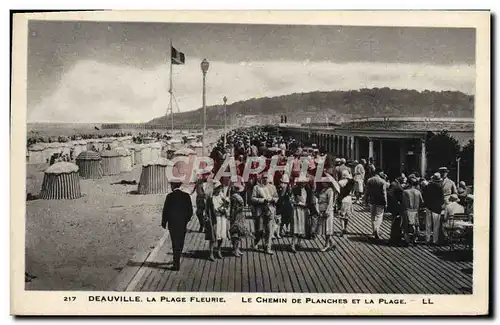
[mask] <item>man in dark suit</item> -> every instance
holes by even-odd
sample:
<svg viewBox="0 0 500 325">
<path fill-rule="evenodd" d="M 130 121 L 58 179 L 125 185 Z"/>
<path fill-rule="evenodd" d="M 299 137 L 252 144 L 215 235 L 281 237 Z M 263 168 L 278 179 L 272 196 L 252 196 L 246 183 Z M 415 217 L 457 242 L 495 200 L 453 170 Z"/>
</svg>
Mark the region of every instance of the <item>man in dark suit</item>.
<svg viewBox="0 0 500 325">
<path fill-rule="evenodd" d="M 193 214 L 193 209 L 190 195 L 180 189 L 181 183 L 179 182 L 171 182 L 172 191 L 166 196 L 162 216 L 162 222 L 161 226 L 165 229 L 168 227 L 172 243 L 173 255 L 173 265 L 172 270 L 176 271 L 180 270 L 180 259 L 184 244 L 187 225 Z"/>
</svg>

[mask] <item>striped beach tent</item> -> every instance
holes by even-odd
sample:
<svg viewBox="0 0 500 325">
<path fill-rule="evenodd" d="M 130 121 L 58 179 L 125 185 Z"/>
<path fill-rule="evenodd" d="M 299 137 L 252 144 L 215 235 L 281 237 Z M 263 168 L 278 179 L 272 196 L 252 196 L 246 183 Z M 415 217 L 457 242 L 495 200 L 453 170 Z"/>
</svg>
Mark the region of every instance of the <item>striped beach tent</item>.
<svg viewBox="0 0 500 325">
<path fill-rule="evenodd" d="M 104 150 L 101 154 L 102 161 L 103 175 L 116 175 L 120 173 L 121 169 L 121 158 L 119 154 L 116 150 L 112 149 L 113 150 Z"/>
<path fill-rule="evenodd" d="M 103 177 L 102 161 L 101 157 L 98 152 L 90 151 L 85 151 L 80 153 L 76 159 L 76 163 L 79 168 L 79 173 L 82 178 L 89 179 L 99 179 Z"/>
<path fill-rule="evenodd" d="M 168 162 L 165 158 L 160 158 L 160 159 L 143 164 L 142 170 L 138 186 L 138 194 L 158 194 L 167 193 L 168 185 L 168 181 L 167 176 L 166 169 Z"/>
<path fill-rule="evenodd" d="M 49 200 L 50 199 L 76 199 L 81 197 L 80 183 L 78 171 L 79 169 L 77 165 L 69 162 L 58 162 L 47 168 L 45 171 L 44 177 L 40 194 L 40 198 Z"/>
</svg>

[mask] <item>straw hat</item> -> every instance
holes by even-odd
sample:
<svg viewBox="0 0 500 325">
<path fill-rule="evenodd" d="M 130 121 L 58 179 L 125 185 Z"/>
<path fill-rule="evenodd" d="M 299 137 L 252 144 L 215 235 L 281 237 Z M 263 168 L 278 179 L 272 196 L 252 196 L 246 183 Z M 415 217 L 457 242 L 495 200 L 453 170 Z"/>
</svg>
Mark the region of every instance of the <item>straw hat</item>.
<svg viewBox="0 0 500 325">
<path fill-rule="evenodd" d="M 439 173 L 435 173 L 431 178 L 431 181 L 435 183 L 438 183 L 442 181 L 441 175 Z"/>
<path fill-rule="evenodd" d="M 441 167 L 437 170 L 439 170 L 439 172 L 444 172 L 442 173 L 447 172 L 445 173 L 449 172 L 448 168 L 446 167 Z"/>
</svg>

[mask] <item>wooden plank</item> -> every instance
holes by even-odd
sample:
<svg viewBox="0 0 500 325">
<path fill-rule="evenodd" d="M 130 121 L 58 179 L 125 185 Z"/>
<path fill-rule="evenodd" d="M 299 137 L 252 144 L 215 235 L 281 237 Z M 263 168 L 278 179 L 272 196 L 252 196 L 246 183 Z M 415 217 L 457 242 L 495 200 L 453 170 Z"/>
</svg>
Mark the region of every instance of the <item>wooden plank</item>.
<svg viewBox="0 0 500 325">
<path fill-rule="evenodd" d="M 420 265 L 425 262 L 428 255 L 421 255 L 417 256 L 419 263 L 406 263 L 406 257 L 413 247 L 404 248 L 400 248 L 388 246 L 382 246 L 374 245 L 376 250 L 381 250 L 384 256 L 388 256 L 392 258 L 380 258 L 381 262 L 389 263 L 389 261 L 393 261 L 398 260 L 398 265 L 402 265 L 405 268 L 413 271 L 413 274 L 417 273 L 420 269 Z M 454 291 L 452 287 L 447 286 L 447 284 L 441 280 L 438 274 L 436 279 L 428 277 L 428 270 L 421 273 L 424 277 L 426 282 L 431 283 L 441 291 L 445 292 Z M 408 272 L 403 272 L 397 269 L 394 269 L 391 262 L 390 266 L 394 271 L 394 273 L 399 273 L 401 277 L 402 282 L 408 280 Z M 397 249 L 403 250 L 408 254 L 395 253 Z"/>
<path fill-rule="evenodd" d="M 301 243 L 302 248 L 299 248 L 298 252 L 295 255 L 297 259 L 297 263 L 305 283 L 307 287 L 307 292 L 317 292 L 319 284 L 315 274 L 313 275 L 312 269 L 308 262 L 307 256 L 309 252 L 303 250 L 307 247 L 307 242 L 310 240 L 302 240 Z"/>
<path fill-rule="evenodd" d="M 132 280 L 127 287 L 126 291 L 135 291 L 139 282 L 143 281 L 143 277 L 144 277 L 148 270 L 141 265 L 140 269 L 138 271 Z M 164 243 L 168 241 L 170 237 L 168 232 L 167 230 L 157 245 L 149 255 L 143 264 L 152 261 L 154 261 Z"/>
<path fill-rule="evenodd" d="M 366 245 L 374 252 L 378 255 L 377 260 L 379 266 L 377 267 L 384 269 L 388 272 L 394 276 L 391 278 L 392 282 L 398 286 L 398 290 L 404 292 L 408 291 L 408 287 L 412 286 L 415 287 L 419 287 L 419 285 L 412 284 L 408 284 L 408 271 L 402 271 L 394 267 L 393 261 L 398 261 L 397 265 L 402 263 L 401 257 L 386 258 L 387 255 L 391 256 L 391 254 L 393 247 L 387 246 L 382 246 L 374 244 L 370 245 Z M 409 270 L 413 270 L 419 265 L 414 265 L 413 268 L 408 268 Z M 421 261 L 424 259 L 421 256 L 419 259 Z M 440 287 L 440 284 L 434 284 L 437 285 Z M 432 279 L 427 279 L 428 281 Z"/>
<path fill-rule="evenodd" d="M 279 281 L 278 286 L 278 292 L 293 292 L 293 286 L 291 280 L 291 273 L 285 261 L 285 255 L 289 255 L 290 253 L 286 251 L 285 236 L 280 241 L 281 249 L 276 252 L 277 257 L 276 260 L 277 265 L 276 270 L 281 281 Z"/>
<path fill-rule="evenodd" d="M 325 278 L 321 271 L 321 265 L 317 261 L 318 254 L 322 254 L 319 249 L 318 249 L 313 246 L 311 241 L 305 241 L 304 246 L 308 252 L 304 254 L 304 261 L 313 279 L 315 286 L 315 293 L 327 292 Z M 323 236 L 318 236 L 316 240 L 318 243 L 325 242 Z"/>
<path fill-rule="evenodd" d="M 294 254 L 290 252 L 284 252 L 283 255 L 285 262 L 283 266 L 282 271 L 284 271 L 288 274 L 291 281 L 292 287 L 291 293 L 292 292 L 300 293 L 298 292 L 304 292 L 301 286 L 301 281 L 299 281 L 300 277 L 300 274 L 294 264 L 296 264 L 296 260 L 293 256 Z M 287 237 L 283 239 L 284 244 L 289 248 L 291 244 L 291 237 Z"/>
<path fill-rule="evenodd" d="M 321 286 L 318 290 L 318 292 L 328 293 L 331 292 L 336 292 L 329 284 L 332 280 L 330 276 L 329 272 L 327 272 L 325 267 L 322 262 L 319 255 L 324 253 L 319 251 L 319 246 L 321 242 L 318 242 L 318 247 L 315 247 L 314 242 L 307 242 L 307 248 L 311 250 L 317 251 L 308 255 L 310 263 L 309 265 L 313 266 L 313 271 L 315 271 L 318 278 Z"/>
<path fill-rule="evenodd" d="M 334 282 L 336 288 L 335 292 L 347 293 L 354 292 L 354 290 L 345 274 L 340 260 L 342 257 L 337 248 L 333 251 L 326 252 L 323 254 L 318 254 L 321 264 L 325 266 L 327 271 L 330 275 L 330 279 Z M 317 242 L 311 242 L 312 246 L 317 249 L 321 249 Z"/>
<path fill-rule="evenodd" d="M 251 280 L 249 276 L 249 271 L 250 252 L 249 248 L 251 247 L 252 239 L 248 237 L 243 239 L 242 243 L 244 255 L 242 256 L 242 260 L 240 272 L 238 273 L 241 284 L 241 292 L 249 292 L 250 290 L 251 285 L 250 284 Z"/>
<path fill-rule="evenodd" d="M 192 255 L 189 258 L 183 259 L 184 270 L 181 270 L 179 279 L 179 283 L 176 290 L 182 292 L 189 291 L 189 288 L 195 277 L 197 261 L 201 258 L 196 258 Z M 193 239 L 189 241 L 189 244 L 185 254 L 192 254 L 197 251 L 203 246 L 204 236 L 196 231 L 199 227 L 198 221 L 196 220 L 187 235 Z"/>
<path fill-rule="evenodd" d="M 182 273 L 186 272 L 186 268 L 190 269 L 190 261 L 185 259 L 181 255 L 181 270 L 179 271 L 166 270 L 164 275 L 161 281 L 157 284 L 161 291 L 176 291 L 179 282 L 178 278 L 182 276 Z M 193 243 L 196 239 L 196 237 L 191 231 L 186 234 L 184 251 L 189 250 L 193 247 Z M 188 225 L 188 229 L 193 229 L 193 222 L 192 219 Z"/>
<path fill-rule="evenodd" d="M 378 276 L 386 280 L 384 281 L 388 286 L 388 290 L 384 293 L 403 293 L 407 290 L 403 284 L 407 285 L 405 282 L 406 278 L 398 279 L 394 275 L 394 269 L 393 269 L 385 263 L 386 259 L 383 252 L 381 251 L 381 247 L 375 243 L 369 244 L 369 242 L 363 243 L 358 242 L 356 243 L 353 242 L 353 247 L 357 248 L 359 253 L 369 253 L 373 256 L 369 259 L 374 268 L 380 270 Z M 352 223 L 354 229 L 361 230 L 358 223 Z"/>
<path fill-rule="evenodd" d="M 110 291 L 126 291 L 126 289 L 150 254 L 152 252 L 148 251 L 146 252 L 140 252 L 135 254 L 123 268 L 119 273 L 115 279 L 111 281 L 108 287 Z"/>
<path fill-rule="evenodd" d="M 222 291 L 225 292 L 235 292 L 236 265 L 241 263 L 241 257 L 239 258 L 233 255 L 233 252 L 231 239 L 229 239 L 229 240 L 231 247 L 229 248 L 228 255 L 229 259 L 229 264 L 227 268 L 225 266 L 223 274 L 223 279 L 227 279 L 228 280 L 223 282 Z"/>
</svg>

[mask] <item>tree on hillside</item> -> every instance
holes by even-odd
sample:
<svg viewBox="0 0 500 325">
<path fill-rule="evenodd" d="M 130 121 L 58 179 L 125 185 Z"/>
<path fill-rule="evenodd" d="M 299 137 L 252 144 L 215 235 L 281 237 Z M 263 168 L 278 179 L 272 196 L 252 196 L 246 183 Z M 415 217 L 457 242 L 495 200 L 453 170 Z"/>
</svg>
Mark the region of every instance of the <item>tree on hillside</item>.
<svg viewBox="0 0 500 325">
<path fill-rule="evenodd" d="M 460 143 L 447 132 L 449 131 L 443 131 L 437 134 L 434 134 L 427 138 L 426 144 L 427 152 L 428 169 L 433 173 L 437 171 L 441 167 L 447 167 L 450 171 L 450 178 L 455 179 L 456 177 L 456 159 L 459 155 L 460 151 Z"/>
<path fill-rule="evenodd" d="M 473 184 L 474 180 L 474 140 L 470 140 L 468 144 L 463 147 L 460 153 L 461 160 L 460 163 L 460 180 L 465 181 L 468 185 Z"/>
</svg>

